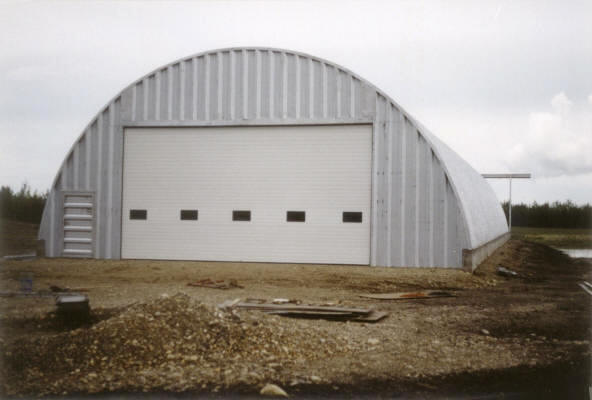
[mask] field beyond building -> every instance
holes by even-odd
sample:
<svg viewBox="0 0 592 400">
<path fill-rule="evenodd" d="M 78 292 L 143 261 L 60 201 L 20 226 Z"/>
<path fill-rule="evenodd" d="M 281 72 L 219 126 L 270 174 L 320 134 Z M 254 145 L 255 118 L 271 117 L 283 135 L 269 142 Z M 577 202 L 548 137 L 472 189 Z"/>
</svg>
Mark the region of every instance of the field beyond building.
<svg viewBox="0 0 592 400">
<path fill-rule="evenodd" d="M 592 249 L 592 230 L 588 229 L 549 228 L 516 227 L 512 227 L 512 237 L 519 239 L 540 243 L 556 248 L 569 249 Z"/>
</svg>

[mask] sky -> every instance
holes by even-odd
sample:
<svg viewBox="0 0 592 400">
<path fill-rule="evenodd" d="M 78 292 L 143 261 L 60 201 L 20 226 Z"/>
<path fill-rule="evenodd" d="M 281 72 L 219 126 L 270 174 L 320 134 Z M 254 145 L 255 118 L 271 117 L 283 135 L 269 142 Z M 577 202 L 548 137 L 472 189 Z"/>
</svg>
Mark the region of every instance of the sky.
<svg viewBox="0 0 592 400">
<path fill-rule="evenodd" d="M 581 205 L 592 201 L 592 1 L 191 1 L 169 2 L 147 1 L 56 1 L 0 1 L 0 184 L 17 189 L 25 182 L 38 192 L 48 190 L 69 148 L 98 110 L 131 82 L 162 65 L 185 56 L 218 48 L 248 46 L 274 47 L 304 52 L 340 64 L 379 87 L 481 173 L 532 173 L 532 180 L 515 180 L 512 185 L 512 202 L 538 203 L 570 200 Z M 508 181 L 490 181 L 500 201 L 508 199 Z"/>
</svg>

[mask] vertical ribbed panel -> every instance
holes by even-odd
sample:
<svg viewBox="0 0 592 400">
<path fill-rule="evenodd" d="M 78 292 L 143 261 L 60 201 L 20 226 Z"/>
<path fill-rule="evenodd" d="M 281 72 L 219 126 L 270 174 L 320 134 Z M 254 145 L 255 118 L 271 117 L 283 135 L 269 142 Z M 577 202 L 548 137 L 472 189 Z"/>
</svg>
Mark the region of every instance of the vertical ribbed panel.
<svg viewBox="0 0 592 400">
<path fill-rule="evenodd" d="M 180 120 L 184 121 L 188 118 L 191 119 L 191 105 L 192 103 L 191 90 L 193 82 L 192 67 L 192 63 L 189 61 L 182 61 L 180 67 L 180 71 L 179 94 L 179 106 Z"/>
<path fill-rule="evenodd" d="M 387 107 L 390 108 L 390 104 L 387 103 L 387 99 L 380 95 L 376 99 L 376 117 L 374 125 L 375 132 L 373 136 L 373 154 L 381 154 L 381 157 L 373 157 L 373 191 L 372 195 L 373 203 L 373 231 L 375 238 L 373 241 L 372 255 L 387 254 L 389 245 L 387 241 L 388 235 L 388 219 L 387 194 L 388 188 L 387 175 L 388 165 L 387 132 L 387 119 L 388 111 Z"/>
<path fill-rule="evenodd" d="M 206 109 L 205 118 L 207 120 L 220 120 L 221 118 L 220 112 L 221 100 L 219 91 L 222 86 L 222 82 L 220 82 L 220 75 L 222 70 L 220 60 L 221 53 L 209 55 L 207 59 L 206 72 L 207 81 L 206 79 L 207 96 L 204 101 Z"/>
<path fill-rule="evenodd" d="M 77 166 L 78 172 L 78 179 L 76 183 L 76 190 L 82 190 L 86 189 L 85 180 L 87 167 L 86 169 L 87 146 L 86 142 L 87 140 L 87 136 L 82 136 L 80 140 L 79 140 L 77 144 L 78 158 Z"/>
<path fill-rule="evenodd" d="M 286 101 L 287 113 L 287 118 L 292 119 L 296 119 L 297 117 L 296 113 L 297 109 L 297 100 L 299 97 L 299 93 L 300 89 L 297 85 L 297 66 L 298 56 L 291 54 L 287 54 L 286 57 L 287 66 L 286 85 L 287 89 L 286 94 L 288 94 Z"/>
<path fill-rule="evenodd" d="M 405 256 L 404 261 L 405 265 L 415 265 L 416 225 L 416 215 L 415 210 L 417 206 L 416 201 L 416 164 L 415 157 L 417 141 L 417 133 L 414 127 L 407 118 L 405 124 L 404 135 L 405 145 L 403 149 L 405 153 L 405 182 L 403 186 L 405 207 L 403 217 L 405 221 L 405 228 L 404 235 L 405 247 L 404 252 Z"/>
<path fill-rule="evenodd" d="M 84 154 L 85 152 L 85 161 L 84 166 L 85 172 L 84 177 L 85 181 L 83 186 L 86 191 L 90 190 L 91 184 L 91 174 L 92 168 L 91 164 L 92 160 L 91 158 L 92 150 L 92 137 L 90 127 L 88 127 L 83 135 L 85 144 Z"/>
<path fill-rule="evenodd" d="M 47 203 L 39 236 L 47 240 L 47 252 L 50 257 L 61 254 L 59 231 L 62 224 L 60 220 L 60 191 L 83 190 L 93 193 L 96 209 L 95 258 L 119 258 L 121 246 L 121 209 L 123 150 L 123 125 L 157 126 L 182 124 L 186 126 L 281 124 L 373 123 L 372 213 L 372 264 L 386 266 L 461 266 L 461 249 L 469 246 L 467 230 L 454 188 L 446 177 L 446 173 L 431 143 L 402 110 L 371 86 L 338 66 L 304 55 L 273 49 L 231 49 L 194 56 L 156 70 L 126 89 L 95 118 L 72 148 L 58 174 Z"/>
<path fill-rule="evenodd" d="M 80 162 L 80 147 L 79 143 L 76 143 L 72 151 L 73 157 L 73 161 L 72 165 L 73 171 L 73 179 L 72 186 L 76 189 L 78 189 L 79 184 Z"/>
<path fill-rule="evenodd" d="M 96 163 L 92 169 L 96 184 L 92 186 L 96 191 L 96 220 L 103 222 L 104 220 L 104 216 L 102 210 L 104 205 L 102 196 L 103 190 L 103 176 L 102 168 L 104 155 L 105 153 L 103 145 L 105 138 L 103 130 L 103 113 L 100 113 L 97 119 L 96 130 L 96 138 L 97 142 L 96 147 Z M 102 245 L 101 238 L 102 229 L 97 229 L 97 232 L 95 244 L 95 253 L 97 257 L 102 258 L 103 256 L 101 245 Z"/>
<path fill-rule="evenodd" d="M 145 103 L 146 107 L 144 120 L 156 120 L 156 111 L 155 113 L 156 107 L 156 74 L 151 74 L 146 80 L 145 87 L 146 85 L 146 90 L 145 94 L 146 98 Z"/>
<path fill-rule="evenodd" d="M 432 166 L 434 177 L 433 185 L 436 196 L 434 202 L 434 217 L 433 221 L 434 247 L 433 253 L 434 255 L 434 265 L 439 266 L 445 266 L 445 254 L 444 250 L 445 242 L 445 214 L 446 192 L 446 184 L 444 172 L 438 165 L 438 162 L 434 157 Z"/>
<path fill-rule="evenodd" d="M 64 170 L 64 176 L 65 178 L 62 183 L 63 187 L 66 188 L 73 187 L 74 185 L 74 168 L 73 164 L 74 162 L 73 157 L 73 153 L 71 152 L 68 157 L 66 163 L 66 167 Z"/>
<path fill-rule="evenodd" d="M 109 210 L 113 224 L 107 232 L 110 243 L 111 252 L 108 256 L 114 258 L 120 258 L 120 250 L 121 228 L 120 229 L 121 213 L 122 179 L 123 153 L 123 131 L 120 129 L 121 125 L 121 114 L 122 100 L 118 99 L 113 104 L 113 134 L 112 171 L 111 175 L 112 185 L 112 192 L 109 198 Z"/>
<path fill-rule="evenodd" d="M 267 65 L 268 77 L 268 87 L 267 96 L 269 104 L 269 111 L 267 115 L 272 120 L 275 116 L 275 102 L 276 98 L 275 95 L 276 79 L 275 58 L 274 52 L 268 50 L 267 54 L 268 66 Z"/>
<path fill-rule="evenodd" d="M 193 120 L 205 120 L 205 108 L 206 88 L 205 80 L 206 76 L 206 66 L 205 57 L 201 57 L 198 59 L 194 60 L 195 64 L 194 68 L 195 78 L 195 84 L 193 88 L 193 103 L 194 107 Z"/>
<path fill-rule="evenodd" d="M 169 71 L 166 67 L 157 72 L 158 85 L 157 86 L 157 95 L 156 100 L 157 106 L 157 113 L 156 120 L 172 120 L 169 116 L 168 110 L 169 110 L 168 104 L 170 100 L 169 83 Z"/>
<path fill-rule="evenodd" d="M 417 187 L 417 201 L 416 218 L 418 226 L 416 233 L 417 249 L 416 251 L 417 265 L 429 266 L 429 234 L 430 216 L 428 211 L 429 205 L 429 191 L 430 189 L 428 175 L 428 171 L 430 168 L 428 153 L 430 150 L 424 138 L 419 135 L 416 157 L 418 173 L 416 177 Z"/>
<path fill-rule="evenodd" d="M 270 68 L 267 51 L 259 51 L 257 55 L 257 69 L 258 73 L 257 82 L 257 88 L 259 108 L 257 115 L 257 119 L 269 117 L 270 110 L 270 99 L 269 95 L 270 75 Z"/>
<path fill-rule="evenodd" d="M 172 89 L 170 89 L 169 110 L 170 119 L 183 120 L 182 116 L 181 97 L 182 92 L 181 89 L 181 63 L 169 67 L 169 71 L 171 71 L 171 77 L 169 81 L 171 84 Z"/>
<path fill-rule="evenodd" d="M 234 105 L 235 101 L 234 92 L 234 85 L 235 87 L 234 77 L 233 52 L 228 52 L 224 54 L 223 63 L 223 67 L 224 75 L 223 79 L 226 83 L 223 88 L 224 90 L 222 98 L 228 99 L 228 101 L 223 102 L 224 107 L 223 112 L 223 118 L 228 121 L 233 120 L 234 116 Z"/>
<path fill-rule="evenodd" d="M 56 244 L 57 240 L 56 237 L 57 229 L 56 227 L 58 223 L 56 220 L 57 218 L 57 214 L 55 208 L 55 201 L 56 191 L 52 190 L 49 194 L 47 200 L 45 204 L 43 216 L 41 226 L 48 225 L 48 229 L 40 229 L 40 234 L 45 233 L 41 238 L 45 239 L 46 243 L 46 256 L 55 256 L 58 254 L 56 248 Z M 45 210 L 49 210 L 47 214 Z"/>
</svg>

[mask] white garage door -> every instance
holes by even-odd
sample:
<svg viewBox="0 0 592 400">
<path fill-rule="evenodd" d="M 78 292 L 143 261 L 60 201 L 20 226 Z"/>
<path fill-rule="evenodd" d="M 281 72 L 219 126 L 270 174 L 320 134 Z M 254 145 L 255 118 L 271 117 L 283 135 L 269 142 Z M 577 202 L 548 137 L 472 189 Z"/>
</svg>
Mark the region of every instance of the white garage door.
<svg viewBox="0 0 592 400">
<path fill-rule="evenodd" d="M 154 128 L 129 128 L 125 130 L 122 219 L 122 258 L 317 263 L 369 264 L 370 252 L 371 155 L 372 129 L 370 125 L 338 126 Z"/>
</svg>

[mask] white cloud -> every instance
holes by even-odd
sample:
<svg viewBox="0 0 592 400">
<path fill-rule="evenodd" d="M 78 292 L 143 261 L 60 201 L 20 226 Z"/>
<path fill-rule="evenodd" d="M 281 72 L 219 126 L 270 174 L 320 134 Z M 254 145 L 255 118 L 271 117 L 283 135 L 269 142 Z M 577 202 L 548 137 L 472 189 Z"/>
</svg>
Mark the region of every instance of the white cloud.
<svg viewBox="0 0 592 400">
<path fill-rule="evenodd" d="M 572 107 L 573 103 L 572 101 L 568 99 L 564 92 L 562 92 L 552 97 L 551 104 L 554 110 L 559 114 L 563 116 L 568 114 Z"/>
<path fill-rule="evenodd" d="M 552 112 L 530 112 L 528 119 L 528 130 L 523 140 L 519 141 L 511 150 L 507 158 L 507 163 L 512 171 L 524 170 L 532 173 L 536 176 L 545 177 L 586 174 L 592 172 L 592 108 L 588 107 L 574 108 L 574 104 L 562 91 L 551 99 Z"/>
</svg>

